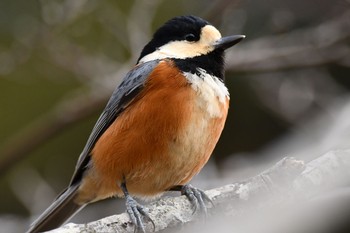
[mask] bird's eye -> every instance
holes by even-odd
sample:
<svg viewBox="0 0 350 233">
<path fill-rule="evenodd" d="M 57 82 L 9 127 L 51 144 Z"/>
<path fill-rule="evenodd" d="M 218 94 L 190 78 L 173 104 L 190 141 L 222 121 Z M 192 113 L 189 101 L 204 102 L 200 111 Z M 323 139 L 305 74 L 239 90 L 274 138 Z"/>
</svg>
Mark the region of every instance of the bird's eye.
<svg viewBox="0 0 350 233">
<path fill-rule="evenodd" d="M 194 34 L 186 34 L 188 35 L 184 35 L 186 36 L 184 37 L 186 41 L 190 41 L 191 42 L 196 40 L 196 38 Z"/>
</svg>

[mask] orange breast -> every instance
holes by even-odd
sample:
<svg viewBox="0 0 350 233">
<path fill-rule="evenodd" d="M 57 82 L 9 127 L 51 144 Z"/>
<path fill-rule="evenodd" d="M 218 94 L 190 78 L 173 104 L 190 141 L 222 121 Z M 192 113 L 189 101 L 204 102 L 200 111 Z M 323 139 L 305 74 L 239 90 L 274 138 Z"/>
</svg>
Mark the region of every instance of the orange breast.
<svg viewBox="0 0 350 233">
<path fill-rule="evenodd" d="M 187 183 L 206 163 L 215 146 L 223 128 L 226 117 L 228 105 L 228 100 L 224 103 L 216 103 L 222 111 L 222 115 L 212 118 L 196 102 L 198 96 L 186 79 L 170 61 L 164 61 L 159 64 L 146 82 L 144 88 L 128 107 L 105 132 L 97 142 L 92 152 L 92 166 L 83 180 L 80 190 L 80 196 L 77 202 L 86 202 L 99 200 L 114 195 L 123 195 L 117 185 L 125 179 L 129 191 L 132 195 L 142 197 L 157 195 L 174 185 Z"/>
</svg>

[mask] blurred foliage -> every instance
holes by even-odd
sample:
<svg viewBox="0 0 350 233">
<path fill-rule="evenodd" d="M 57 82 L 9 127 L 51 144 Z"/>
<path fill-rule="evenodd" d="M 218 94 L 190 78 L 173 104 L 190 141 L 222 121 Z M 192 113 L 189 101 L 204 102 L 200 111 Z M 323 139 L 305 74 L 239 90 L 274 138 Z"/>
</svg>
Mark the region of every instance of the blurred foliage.
<svg viewBox="0 0 350 233">
<path fill-rule="evenodd" d="M 51 0 L 1 0 L 0 5 L 0 89 L 0 148 L 34 121 L 54 108 L 56 104 L 80 94 L 88 93 L 92 90 L 100 88 L 109 94 L 113 90 L 102 86 L 116 86 L 122 77 L 113 76 L 125 63 L 130 68 L 135 62 L 139 52 L 150 37 L 152 32 L 165 21 L 176 15 L 193 14 L 206 18 L 219 28 L 223 35 L 238 34 L 247 34 L 247 41 L 270 35 L 282 35 L 291 31 L 314 26 L 333 18 L 342 13 L 349 7 L 349 2 L 341 0 L 332 1 L 318 0 L 296 1 L 292 0 L 244 1 L 185 1 L 147 0 L 143 1 Z M 219 164 L 226 156 L 240 152 L 250 152 L 263 148 L 287 133 L 292 127 L 301 123 L 309 116 L 309 112 L 305 111 L 305 117 L 289 118 L 279 114 L 266 104 L 261 96 L 264 84 L 274 88 L 268 74 L 263 75 L 246 73 L 237 74 L 230 71 L 227 74 L 227 82 L 231 95 L 231 108 L 225 130 L 215 152 L 214 160 Z M 2 194 L 0 201 L 0 214 L 8 213 L 25 215 L 28 211 L 15 191 L 14 184 L 20 176 L 26 184 L 26 171 L 35 169 L 57 193 L 67 184 L 74 168 L 76 160 L 103 106 L 102 104 L 90 115 L 42 144 L 40 148 L 29 154 L 0 179 Z M 338 64 L 334 64 L 316 68 L 334 85 L 340 89 L 333 94 L 344 94 L 350 87 L 349 68 Z M 280 81 L 293 80 L 293 70 L 287 75 L 274 75 Z M 300 78 L 314 85 L 318 83 L 317 77 L 306 76 Z M 301 68 L 297 71 L 304 74 L 305 69 Z M 311 112 L 318 115 L 320 110 Z"/>
</svg>

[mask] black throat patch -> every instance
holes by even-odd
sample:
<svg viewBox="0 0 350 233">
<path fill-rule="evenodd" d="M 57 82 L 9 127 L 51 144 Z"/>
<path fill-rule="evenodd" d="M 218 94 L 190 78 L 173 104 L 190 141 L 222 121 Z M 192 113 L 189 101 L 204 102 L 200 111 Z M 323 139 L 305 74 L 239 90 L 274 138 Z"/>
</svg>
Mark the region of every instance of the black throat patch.
<svg viewBox="0 0 350 233">
<path fill-rule="evenodd" d="M 208 74 L 218 77 L 223 83 L 225 78 L 224 73 L 224 51 L 222 50 L 215 50 L 205 55 L 197 56 L 192 58 L 180 59 L 173 59 L 176 65 L 181 71 L 185 72 L 189 72 L 195 74 L 199 74 L 198 68 L 204 69 Z"/>
</svg>

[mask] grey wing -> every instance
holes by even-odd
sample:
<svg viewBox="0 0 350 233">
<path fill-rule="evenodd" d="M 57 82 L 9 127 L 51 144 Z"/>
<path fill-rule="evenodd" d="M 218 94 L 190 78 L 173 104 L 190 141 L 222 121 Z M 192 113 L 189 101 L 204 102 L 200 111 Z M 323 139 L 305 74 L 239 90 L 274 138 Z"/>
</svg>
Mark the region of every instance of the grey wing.
<svg viewBox="0 0 350 233">
<path fill-rule="evenodd" d="M 78 160 L 75 171 L 70 184 L 71 185 L 77 182 L 79 182 L 82 177 L 84 171 L 88 165 L 90 160 L 90 153 L 98 139 L 128 105 L 133 98 L 141 91 L 147 78 L 154 68 L 158 65 L 159 61 L 155 59 L 154 61 L 150 61 L 137 66 L 132 70 L 128 73 L 120 85 L 116 88 L 102 113 L 98 119 Z"/>
</svg>

